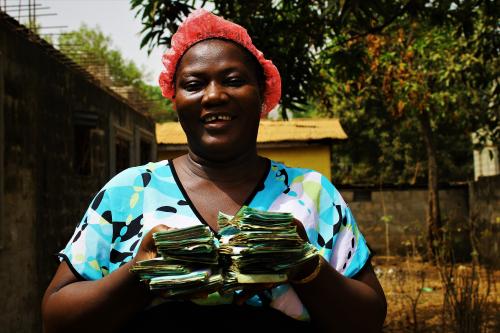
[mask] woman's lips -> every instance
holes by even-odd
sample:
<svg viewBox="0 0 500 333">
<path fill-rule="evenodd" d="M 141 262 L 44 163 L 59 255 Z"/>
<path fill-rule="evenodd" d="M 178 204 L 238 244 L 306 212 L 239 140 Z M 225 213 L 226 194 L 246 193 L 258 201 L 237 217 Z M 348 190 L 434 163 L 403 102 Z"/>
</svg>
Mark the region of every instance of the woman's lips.
<svg viewBox="0 0 500 333">
<path fill-rule="evenodd" d="M 220 114 L 218 115 L 208 115 L 203 117 L 202 120 L 202 124 L 203 122 L 205 128 L 208 129 L 223 129 L 229 126 L 232 120 L 236 118 L 226 114 Z"/>
<path fill-rule="evenodd" d="M 229 115 L 225 115 L 223 114 L 217 115 L 213 114 L 215 115 L 208 115 L 202 118 L 202 120 L 204 123 L 208 123 L 218 121 L 229 121 L 233 118 Z"/>
<path fill-rule="evenodd" d="M 215 120 L 210 122 L 204 123 L 204 127 L 209 130 L 218 130 L 225 129 L 229 127 L 230 127 L 231 121 L 232 120 Z"/>
</svg>

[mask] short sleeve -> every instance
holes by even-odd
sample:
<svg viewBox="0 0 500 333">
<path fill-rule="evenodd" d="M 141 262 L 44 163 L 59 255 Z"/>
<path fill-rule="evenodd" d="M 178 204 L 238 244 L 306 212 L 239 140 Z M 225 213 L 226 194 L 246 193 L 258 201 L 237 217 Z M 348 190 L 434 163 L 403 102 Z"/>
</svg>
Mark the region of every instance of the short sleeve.
<svg viewBox="0 0 500 333">
<path fill-rule="evenodd" d="M 151 219 L 150 229 L 157 221 L 154 214 L 156 210 L 158 201 L 170 198 L 161 194 L 159 189 L 166 187 L 162 170 L 167 166 L 163 163 L 150 163 L 143 166 L 132 167 L 122 171 L 111 179 L 94 198 L 65 248 L 59 253 L 59 257 L 67 261 L 74 273 L 82 279 L 91 280 L 99 279 L 109 274 L 131 260 L 137 251 L 142 238 L 145 216 L 144 207 L 147 200 Z M 146 192 L 149 193 L 149 199 L 145 200 Z M 168 207 L 170 213 L 173 207 Z"/>
<path fill-rule="evenodd" d="M 321 253 L 338 272 L 348 277 L 353 277 L 363 268 L 370 257 L 370 251 L 350 209 L 345 202 L 336 188 L 324 177 L 322 177 L 322 191 L 318 206 L 319 219 L 314 232 L 312 234 L 313 241 Z"/>
<path fill-rule="evenodd" d="M 111 246 L 112 228 L 112 211 L 108 191 L 105 187 L 95 196 L 70 240 L 62 251 L 58 254 L 60 258 L 66 261 L 75 275 L 84 280 L 94 280 L 99 279 L 108 274 L 109 268 L 109 255 Z"/>
</svg>

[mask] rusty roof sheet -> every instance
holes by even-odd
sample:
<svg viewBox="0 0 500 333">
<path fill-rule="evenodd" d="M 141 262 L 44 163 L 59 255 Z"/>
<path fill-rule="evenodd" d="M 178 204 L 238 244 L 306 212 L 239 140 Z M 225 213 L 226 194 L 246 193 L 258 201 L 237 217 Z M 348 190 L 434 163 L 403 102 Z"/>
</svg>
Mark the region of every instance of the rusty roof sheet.
<svg viewBox="0 0 500 333">
<path fill-rule="evenodd" d="M 327 139 L 347 139 L 347 136 L 342 127 L 338 119 L 296 119 L 289 121 L 281 121 L 261 120 L 257 142 L 259 143 L 282 142 L 298 142 L 313 141 Z M 168 122 L 156 125 L 156 136 L 158 144 L 187 144 L 187 139 L 179 123 L 177 122 Z"/>
</svg>

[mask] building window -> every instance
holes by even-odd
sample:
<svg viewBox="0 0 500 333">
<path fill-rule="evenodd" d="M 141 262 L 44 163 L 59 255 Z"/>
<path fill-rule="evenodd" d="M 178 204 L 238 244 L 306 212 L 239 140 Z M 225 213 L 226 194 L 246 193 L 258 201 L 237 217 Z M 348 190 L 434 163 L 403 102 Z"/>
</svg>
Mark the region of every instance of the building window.
<svg viewBox="0 0 500 333">
<path fill-rule="evenodd" d="M 130 159 L 131 155 L 131 141 L 120 137 L 116 137 L 115 148 L 116 174 L 130 167 L 131 163 Z"/>
<path fill-rule="evenodd" d="M 139 126 L 135 126 L 134 130 L 135 144 L 136 150 L 135 155 L 135 162 L 139 165 L 144 165 L 148 163 L 153 161 L 156 157 L 155 150 L 156 148 L 154 134 L 147 129 Z"/>
<path fill-rule="evenodd" d="M 79 111 L 73 114 L 74 134 L 74 145 L 73 168 L 78 175 L 84 176 L 88 176 L 92 174 L 92 151 L 91 136 L 92 130 L 97 127 L 98 117 L 95 113 Z"/>
<path fill-rule="evenodd" d="M 147 163 L 152 161 L 152 143 L 149 141 L 141 139 L 140 141 L 139 164 L 142 165 L 147 164 Z"/>
<path fill-rule="evenodd" d="M 74 168 L 77 174 L 84 176 L 91 175 L 91 145 L 90 141 L 91 135 L 91 127 L 86 126 L 76 125 L 74 128 L 74 133 L 75 137 L 74 140 L 75 144 L 74 151 Z"/>
</svg>

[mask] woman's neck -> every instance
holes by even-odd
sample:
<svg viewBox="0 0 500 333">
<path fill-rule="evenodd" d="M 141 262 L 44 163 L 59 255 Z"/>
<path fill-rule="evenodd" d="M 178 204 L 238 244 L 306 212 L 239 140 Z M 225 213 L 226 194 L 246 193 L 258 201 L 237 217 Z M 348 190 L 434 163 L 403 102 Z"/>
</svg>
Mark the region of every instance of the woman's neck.
<svg viewBox="0 0 500 333">
<path fill-rule="evenodd" d="M 174 163 L 178 166 L 182 168 L 184 172 L 194 177 L 209 180 L 213 182 L 221 183 L 236 184 L 241 183 L 253 178 L 260 178 L 263 172 L 266 164 L 264 159 L 257 155 L 256 151 L 249 152 L 229 161 L 217 161 L 209 160 L 190 151 L 187 155 L 179 157 Z"/>
</svg>

